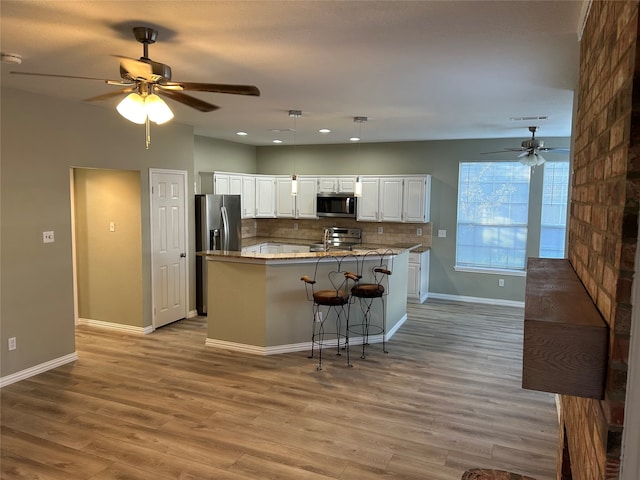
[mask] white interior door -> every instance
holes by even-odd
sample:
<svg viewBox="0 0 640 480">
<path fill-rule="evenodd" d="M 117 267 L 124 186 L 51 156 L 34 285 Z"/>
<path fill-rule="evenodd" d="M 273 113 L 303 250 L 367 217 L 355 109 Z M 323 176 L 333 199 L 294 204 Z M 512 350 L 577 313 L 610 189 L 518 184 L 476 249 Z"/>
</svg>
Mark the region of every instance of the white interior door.
<svg viewBox="0 0 640 480">
<path fill-rule="evenodd" d="M 187 210 L 186 194 L 187 172 L 181 171 L 150 169 L 151 200 L 151 224 L 153 315 L 153 326 L 156 328 L 186 317 L 188 309 L 187 302 Z"/>
</svg>

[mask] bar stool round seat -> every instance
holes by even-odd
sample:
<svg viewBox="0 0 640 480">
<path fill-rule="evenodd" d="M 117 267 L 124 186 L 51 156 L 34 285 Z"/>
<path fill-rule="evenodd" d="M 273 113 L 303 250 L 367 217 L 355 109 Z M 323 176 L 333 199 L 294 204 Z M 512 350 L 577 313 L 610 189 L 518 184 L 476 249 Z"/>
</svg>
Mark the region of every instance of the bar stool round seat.
<svg viewBox="0 0 640 480">
<path fill-rule="evenodd" d="M 348 303 L 349 299 L 349 293 L 342 290 L 321 290 L 313 293 L 314 302 L 321 305 L 329 306 L 344 305 Z"/>
<path fill-rule="evenodd" d="M 384 296 L 385 289 L 383 285 L 379 284 L 359 284 L 352 287 L 351 294 L 354 296 L 362 298 L 376 298 Z"/>
</svg>

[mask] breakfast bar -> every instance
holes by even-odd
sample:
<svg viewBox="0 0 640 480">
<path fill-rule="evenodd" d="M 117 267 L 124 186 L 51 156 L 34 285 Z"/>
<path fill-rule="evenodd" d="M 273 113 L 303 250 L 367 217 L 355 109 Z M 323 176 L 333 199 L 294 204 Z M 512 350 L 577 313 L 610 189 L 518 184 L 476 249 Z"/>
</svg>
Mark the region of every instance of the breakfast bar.
<svg viewBox="0 0 640 480">
<path fill-rule="evenodd" d="M 265 355 L 307 350 L 311 348 L 312 314 L 301 277 L 313 276 L 317 265 L 319 278 L 328 274 L 335 261 L 330 261 L 334 256 L 343 258 L 343 268 L 355 272 L 362 268 L 362 262 L 373 263 L 384 253 L 391 253 L 392 273 L 389 277 L 388 294 L 385 304 L 386 314 L 386 339 L 388 340 L 406 320 L 408 249 L 381 249 L 373 252 L 364 250 L 290 253 L 252 253 L 232 251 L 208 251 L 197 253 L 207 259 L 208 323 L 206 345 Z M 353 322 L 358 321 L 358 308 L 352 308 Z M 370 343 L 383 340 L 369 338 Z"/>
</svg>

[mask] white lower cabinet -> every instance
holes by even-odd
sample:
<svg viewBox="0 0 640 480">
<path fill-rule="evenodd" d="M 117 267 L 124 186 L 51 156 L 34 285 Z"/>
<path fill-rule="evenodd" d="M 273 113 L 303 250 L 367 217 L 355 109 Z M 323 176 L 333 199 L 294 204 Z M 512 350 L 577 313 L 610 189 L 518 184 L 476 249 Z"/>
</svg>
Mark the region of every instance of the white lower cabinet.
<svg viewBox="0 0 640 480">
<path fill-rule="evenodd" d="M 408 269 L 407 301 L 411 303 L 422 303 L 428 298 L 429 280 L 429 268 L 430 252 L 429 250 L 419 253 L 409 252 Z"/>
<path fill-rule="evenodd" d="M 280 253 L 298 253 L 309 252 L 311 248 L 307 245 L 298 245 L 282 244 L 280 249 Z"/>
<path fill-rule="evenodd" d="M 243 247 L 242 247 L 241 251 L 243 252 L 241 253 L 260 253 L 260 250 L 261 244 L 257 244 L 249 246 Z"/>
</svg>

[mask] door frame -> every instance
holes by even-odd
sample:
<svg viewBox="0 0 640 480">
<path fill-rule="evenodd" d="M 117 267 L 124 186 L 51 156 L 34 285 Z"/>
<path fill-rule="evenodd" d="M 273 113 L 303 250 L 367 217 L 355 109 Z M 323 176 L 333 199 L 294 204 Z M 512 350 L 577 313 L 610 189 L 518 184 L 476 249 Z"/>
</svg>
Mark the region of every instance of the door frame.
<svg viewBox="0 0 640 480">
<path fill-rule="evenodd" d="M 188 172 L 185 170 L 180 170 L 156 168 L 149 168 L 149 208 L 151 263 L 151 305 L 152 327 L 154 331 L 157 327 L 155 295 L 156 282 L 154 254 L 156 245 L 158 240 L 154 237 L 155 227 L 153 214 L 154 210 L 153 177 L 156 174 L 167 174 L 178 175 L 182 177 L 184 192 L 184 208 L 182 217 L 183 219 L 184 245 L 186 255 L 185 262 L 185 318 L 189 316 L 189 302 L 190 296 L 189 285 L 190 271 L 189 267 L 191 255 L 190 254 L 188 213 L 189 209 L 188 204 Z"/>
<path fill-rule="evenodd" d="M 624 418 L 621 460 L 621 480 L 635 480 L 640 478 L 640 409 L 636 407 L 640 404 L 640 278 L 638 278 L 640 274 L 640 225 L 639 225 L 635 259 L 634 277 L 632 285 L 632 305 L 630 341 Z"/>
</svg>

